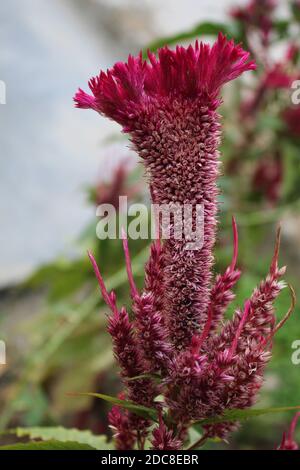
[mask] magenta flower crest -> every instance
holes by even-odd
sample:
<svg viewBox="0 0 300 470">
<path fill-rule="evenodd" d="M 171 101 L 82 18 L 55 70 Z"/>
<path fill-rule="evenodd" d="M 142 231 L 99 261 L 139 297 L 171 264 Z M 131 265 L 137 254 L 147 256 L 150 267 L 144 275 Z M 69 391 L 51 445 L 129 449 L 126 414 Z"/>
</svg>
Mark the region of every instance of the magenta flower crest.
<svg viewBox="0 0 300 470">
<path fill-rule="evenodd" d="M 118 62 L 107 73 L 103 72 L 89 81 L 90 95 L 79 89 L 74 98 L 77 107 L 86 109 L 90 108 L 120 123 L 126 131 L 139 127 L 135 118 L 153 114 L 155 108 L 162 108 L 163 102 L 169 98 L 177 97 L 194 99 L 200 96 L 206 96 L 211 100 L 216 99 L 223 84 L 238 77 L 242 72 L 256 68 L 253 62 L 249 61 L 249 54 L 220 33 L 217 41 L 213 47 L 196 41 L 195 46 L 183 47 L 177 47 L 175 52 L 166 47 L 159 50 L 157 59 L 154 54 L 148 53 L 150 64 L 143 60 L 141 53 L 138 57 L 129 56 L 127 63 Z"/>
</svg>

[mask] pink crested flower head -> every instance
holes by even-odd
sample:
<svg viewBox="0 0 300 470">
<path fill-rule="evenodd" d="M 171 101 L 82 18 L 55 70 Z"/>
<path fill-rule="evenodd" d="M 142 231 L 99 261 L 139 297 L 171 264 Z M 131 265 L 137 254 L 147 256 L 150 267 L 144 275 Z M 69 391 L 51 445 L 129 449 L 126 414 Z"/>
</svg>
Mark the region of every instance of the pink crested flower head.
<svg viewBox="0 0 300 470">
<path fill-rule="evenodd" d="M 178 46 L 174 52 L 167 47 L 158 50 L 158 57 L 149 52 L 149 63 L 144 60 L 141 53 L 138 57 L 129 56 L 127 63 L 118 62 L 111 69 L 106 72 L 101 71 L 99 75 L 90 79 L 89 84 L 91 95 L 79 89 L 74 98 L 77 108 L 92 109 L 118 122 L 127 130 L 134 129 L 137 116 L 154 112 L 153 108 L 162 108 L 166 98 L 177 98 L 194 99 L 201 95 L 206 96 L 213 100 L 217 97 L 223 84 L 241 75 L 244 71 L 253 69 L 255 66 L 253 62 L 249 60 L 249 53 L 245 52 L 242 47 L 233 43 L 220 34 L 216 43 L 212 46 L 198 42 L 186 48 Z"/>
</svg>

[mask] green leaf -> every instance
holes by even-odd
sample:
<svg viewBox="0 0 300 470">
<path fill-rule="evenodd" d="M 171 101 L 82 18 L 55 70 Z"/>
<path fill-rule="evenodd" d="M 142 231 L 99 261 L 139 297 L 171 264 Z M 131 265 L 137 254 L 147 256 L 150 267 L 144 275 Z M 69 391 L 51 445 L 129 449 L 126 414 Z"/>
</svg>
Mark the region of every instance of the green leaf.
<svg viewBox="0 0 300 470">
<path fill-rule="evenodd" d="M 46 441 L 13 444 L 11 445 L 0 446 L 0 450 L 97 450 L 87 444 L 83 444 L 76 442 L 62 442 L 55 440 Z"/>
<path fill-rule="evenodd" d="M 279 413 L 290 411 L 298 410 L 300 409 L 300 405 L 298 406 L 288 407 L 284 407 L 257 409 L 250 409 L 246 410 L 242 409 L 235 409 L 226 411 L 223 415 L 202 420 L 196 422 L 195 424 L 203 425 L 220 423 L 229 422 L 244 421 L 250 418 L 256 417 L 268 414 Z"/>
<path fill-rule="evenodd" d="M 21 285 L 21 287 L 34 289 L 35 288 L 39 288 L 44 286 L 48 286 L 49 291 L 48 293 L 49 301 L 52 302 L 65 298 L 74 292 L 83 285 L 83 283 L 91 278 L 91 272 L 89 262 L 85 259 L 72 260 L 62 259 L 57 259 L 55 262 L 42 266 L 30 277 Z"/>
<path fill-rule="evenodd" d="M 230 31 L 229 27 L 222 23 L 203 22 L 196 25 L 195 27 L 188 31 L 184 32 L 171 36 L 161 38 L 153 42 L 148 46 L 146 50 L 155 51 L 159 48 L 168 45 L 172 45 L 195 38 L 202 35 L 213 36 L 217 36 L 219 32 L 232 36 L 232 31 Z"/>
<path fill-rule="evenodd" d="M 289 202 L 298 199 L 298 191 L 300 179 L 300 168 L 299 149 L 299 145 L 291 141 L 284 140 L 280 146 L 280 150 L 281 150 L 284 157 L 283 160 L 284 169 L 283 167 L 284 174 L 284 178 L 282 184 L 282 192 L 283 200 Z"/>
<path fill-rule="evenodd" d="M 133 381 L 141 380 L 146 379 L 150 379 L 155 381 L 159 383 L 161 382 L 162 378 L 159 374 L 155 374 L 145 373 L 147 374 L 142 374 L 138 376 L 132 377 L 128 379 L 127 378 L 128 382 Z"/>
<path fill-rule="evenodd" d="M 107 437 L 103 435 L 93 435 L 90 431 L 86 430 L 82 431 L 77 429 L 67 429 L 61 426 L 56 427 L 41 427 L 19 428 L 7 431 L 11 434 L 14 434 L 20 438 L 27 436 L 31 439 L 40 439 L 44 441 L 49 441 L 54 439 L 60 442 L 75 442 L 81 444 L 86 444 L 98 450 L 102 450 L 111 449 L 111 445 L 107 441 Z"/>
<path fill-rule="evenodd" d="M 257 122 L 257 128 L 261 131 L 268 131 L 268 130 L 276 132 L 282 130 L 284 126 L 282 119 L 278 116 L 267 113 L 265 113 L 260 115 Z"/>
<path fill-rule="evenodd" d="M 137 405 L 131 401 L 123 400 L 103 394 L 90 392 L 81 392 L 79 393 L 73 393 L 68 395 L 73 396 L 87 396 L 99 398 L 114 405 L 117 405 L 147 419 L 150 419 L 156 421 L 158 420 L 157 411 L 153 408 L 149 408 L 141 405 Z"/>
<path fill-rule="evenodd" d="M 279 37 L 279 38 L 283 38 L 287 35 L 290 24 L 290 20 L 286 19 L 281 19 L 283 20 L 277 20 L 273 22 L 273 27 L 274 29 L 277 33 Z"/>
</svg>

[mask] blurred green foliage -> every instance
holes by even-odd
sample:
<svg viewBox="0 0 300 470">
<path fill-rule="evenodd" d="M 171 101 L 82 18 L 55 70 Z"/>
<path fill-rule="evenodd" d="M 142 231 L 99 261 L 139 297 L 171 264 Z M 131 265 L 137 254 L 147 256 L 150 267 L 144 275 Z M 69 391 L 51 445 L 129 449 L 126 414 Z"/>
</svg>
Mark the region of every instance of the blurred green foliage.
<svg viewBox="0 0 300 470">
<path fill-rule="evenodd" d="M 206 22 L 198 24 L 189 31 L 183 31 L 172 37 L 160 38 L 145 48 L 154 51 L 165 44 L 174 45 L 205 36 L 215 37 L 220 31 L 241 42 L 250 50 L 259 66 L 249 82 L 241 80 L 227 87 L 222 108 L 224 131 L 222 147 L 223 170 L 220 180 L 220 229 L 216 251 L 216 272 L 224 270 L 230 261 L 232 252 L 231 231 L 231 215 L 235 214 L 238 223 L 240 244 L 239 263 L 243 273 L 236 290 L 236 299 L 227 314 L 230 318 L 235 307 L 242 304 L 267 272 L 272 254 L 276 225 L 281 219 L 283 227 L 283 243 L 281 263 L 289 267 L 286 278 L 298 291 L 300 238 L 293 239 L 284 227 L 292 223 L 296 232 L 300 229 L 299 207 L 300 203 L 300 136 L 291 135 L 281 113 L 290 106 L 290 88 L 265 87 L 263 97 L 253 111 L 248 105 L 254 102 L 267 75 L 275 64 L 270 58 L 272 49 L 282 47 L 299 46 L 299 10 L 293 3 L 289 19 L 272 18 L 272 31 L 268 46 L 255 48 L 261 32 L 259 25 L 248 25 L 235 17 L 229 18 L 226 24 Z M 15 338 L 26 337 L 25 352 L 17 348 L 9 368 L 5 369 L 0 377 L 1 401 L 0 427 L 64 425 L 90 429 L 98 433 L 108 433 L 106 418 L 107 404 L 98 404 L 92 396 L 69 397 L 66 392 L 85 392 L 89 390 L 115 396 L 120 388 L 113 359 L 110 340 L 106 332 L 106 315 L 85 250 L 89 247 L 99 261 L 109 289 L 114 289 L 123 304 L 129 303 L 121 240 L 98 240 L 96 236 L 96 222 L 92 221 L 78 241 L 78 251 L 83 255 L 73 260 L 62 257 L 45 266 L 41 266 L 32 276 L 19 286 L 15 295 L 21 297 L 30 292 L 43 297 L 44 302 L 38 315 L 28 316 L 6 331 L 6 315 L 2 315 L 1 332 Z M 266 383 L 259 402 L 260 407 L 295 406 L 300 404 L 300 367 L 291 363 L 291 343 L 300 337 L 299 302 L 294 314 L 276 336 L 273 357 L 266 376 Z M 290 414 L 280 413 L 261 417 L 243 424 L 242 429 L 234 435 L 232 446 L 236 448 L 273 448 L 287 424 Z M 134 274 L 139 286 L 143 283 L 144 266 L 148 253 L 148 242 L 144 240 L 130 241 Z M 299 53 L 289 63 L 285 55 L 278 60 L 286 75 L 299 76 Z M 290 305 L 289 291 L 285 289 L 277 303 L 278 318 L 282 317 Z M 141 178 L 140 169 L 126 176 L 127 185 L 132 188 Z M 133 200 L 147 200 L 145 185 L 134 194 Z M 96 187 L 89 191 L 91 202 L 96 204 Z M 279 176 L 272 182 L 273 169 L 279 168 Z M 224 444 L 209 443 L 211 449 Z M 266 162 L 266 166 L 261 168 L 261 162 Z M 101 195 L 101 184 L 97 191 Z M 50 433 L 49 439 L 56 437 Z"/>
</svg>

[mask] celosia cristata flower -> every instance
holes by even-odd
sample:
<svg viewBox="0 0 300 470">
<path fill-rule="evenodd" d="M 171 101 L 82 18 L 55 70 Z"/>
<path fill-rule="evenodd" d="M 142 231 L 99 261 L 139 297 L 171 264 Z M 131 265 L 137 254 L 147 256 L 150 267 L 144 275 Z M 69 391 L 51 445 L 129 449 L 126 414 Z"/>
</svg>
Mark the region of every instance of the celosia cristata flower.
<svg viewBox="0 0 300 470">
<path fill-rule="evenodd" d="M 166 47 L 158 51 L 158 57 L 149 53 L 149 63 L 143 60 L 141 55 L 135 58 L 130 56 L 127 63 L 118 63 L 110 70 L 89 81 L 92 96 L 79 89 L 74 99 L 79 108 L 90 108 L 120 123 L 144 162 L 149 179 L 152 201 L 156 204 L 202 205 L 204 209 L 203 246 L 195 250 L 186 249 L 188 238 L 184 233 L 182 240 L 176 240 L 174 223 L 171 219 L 171 238 L 162 242 L 154 241 L 146 269 L 145 288 L 140 293 L 134 284 L 127 241 L 123 235 L 126 264 L 131 293 L 133 317 L 132 321 L 124 308 L 118 310 L 114 293 L 108 293 L 94 258 L 90 255 L 104 299 L 113 313 L 109 321 L 109 329 L 128 398 L 136 403 L 157 408 L 160 418 L 159 427 L 154 430 L 152 441 L 154 448 L 183 445 L 187 427 L 193 421 L 221 414 L 224 410 L 252 406 L 262 382 L 264 367 L 270 357 L 272 338 L 282 322 L 275 326 L 273 302 L 284 285 L 280 280 L 285 270 L 277 266 L 279 238 L 268 277 L 255 290 L 242 309 L 238 309 L 230 322 L 223 323 L 225 311 L 234 297 L 232 290 L 240 275 L 236 266 L 238 250 L 237 227 L 233 219 L 234 249 L 232 262 L 225 272 L 213 281 L 212 271 L 217 215 L 217 182 L 219 164 L 220 120 L 217 109 L 221 102 L 219 95 L 222 85 L 255 67 L 248 53 L 220 34 L 214 46 L 196 42 L 195 46 L 178 47 L 173 52 Z M 128 419 L 136 428 L 135 437 L 141 449 L 147 432 L 147 421 L 137 418 L 135 423 L 130 412 Z M 230 422 L 206 427 L 206 436 L 223 436 L 234 427 Z M 113 414 L 110 419 L 118 437 L 127 421 Z M 159 384 L 148 376 L 149 372 L 160 375 Z M 164 403 L 156 403 L 154 395 L 164 395 Z M 169 408 L 167 416 L 160 411 L 165 407 Z"/>
<path fill-rule="evenodd" d="M 296 427 L 298 420 L 300 417 L 300 412 L 297 412 L 294 417 L 291 423 L 288 433 L 283 433 L 282 441 L 277 449 L 278 450 L 299 450 L 299 446 L 295 440 L 294 441 L 294 436 Z"/>
<path fill-rule="evenodd" d="M 220 126 L 217 108 L 220 104 L 219 94 L 221 86 L 246 71 L 254 68 L 254 63 L 249 60 L 249 54 L 221 35 L 213 46 L 196 42 L 195 47 L 178 47 L 174 52 L 165 47 L 158 52 L 158 60 L 153 54 L 149 54 L 150 63 L 145 62 L 141 56 L 134 58 L 130 56 L 127 64 L 118 63 L 110 70 L 90 80 L 89 85 L 94 97 L 80 90 L 75 97 L 77 107 L 91 108 L 119 122 L 125 132 L 129 132 L 134 146 L 144 161 L 150 177 L 151 194 L 155 204 L 189 204 L 194 207 L 198 204 L 204 205 L 204 244 L 202 250 L 185 250 L 186 240 L 169 239 L 164 245 L 164 315 L 170 331 L 172 340 L 179 351 L 190 343 L 192 336 L 205 321 L 211 278 L 211 269 L 213 261 L 212 250 L 215 241 L 218 162 L 218 148 L 220 137 Z"/>
</svg>

